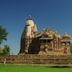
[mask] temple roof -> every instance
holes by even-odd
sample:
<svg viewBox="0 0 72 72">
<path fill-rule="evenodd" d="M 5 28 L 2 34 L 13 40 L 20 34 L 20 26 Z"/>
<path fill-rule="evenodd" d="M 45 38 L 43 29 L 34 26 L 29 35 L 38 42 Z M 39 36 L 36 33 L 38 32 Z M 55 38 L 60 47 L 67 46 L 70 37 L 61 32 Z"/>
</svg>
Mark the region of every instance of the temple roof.
<svg viewBox="0 0 72 72">
<path fill-rule="evenodd" d="M 29 16 L 26 22 L 26 25 L 30 26 L 34 26 L 34 21 L 32 20 L 32 16 Z"/>
<path fill-rule="evenodd" d="M 28 16 L 27 20 L 32 20 L 32 16 L 30 14 L 29 17 Z"/>
<path fill-rule="evenodd" d="M 65 32 L 64 37 L 70 37 L 67 32 Z"/>
<path fill-rule="evenodd" d="M 68 34 L 67 33 L 66 31 L 62 38 L 65 39 L 71 39 L 70 35 Z"/>
</svg>

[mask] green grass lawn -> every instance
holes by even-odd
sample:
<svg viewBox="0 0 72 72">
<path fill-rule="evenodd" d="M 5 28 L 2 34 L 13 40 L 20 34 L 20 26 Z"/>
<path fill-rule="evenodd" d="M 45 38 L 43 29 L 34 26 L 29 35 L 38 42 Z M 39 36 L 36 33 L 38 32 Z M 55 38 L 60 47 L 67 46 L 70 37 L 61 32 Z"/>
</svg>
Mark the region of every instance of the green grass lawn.
<svg viewBox="0 0 72 72">
<path fill-rule="evenodd" d="M 0 72 L 72 72 L 72 68 L 53 68 L 45 66 L 38 66 L 26 65 L 6 65 L 0 64 Z"/>
</svg>

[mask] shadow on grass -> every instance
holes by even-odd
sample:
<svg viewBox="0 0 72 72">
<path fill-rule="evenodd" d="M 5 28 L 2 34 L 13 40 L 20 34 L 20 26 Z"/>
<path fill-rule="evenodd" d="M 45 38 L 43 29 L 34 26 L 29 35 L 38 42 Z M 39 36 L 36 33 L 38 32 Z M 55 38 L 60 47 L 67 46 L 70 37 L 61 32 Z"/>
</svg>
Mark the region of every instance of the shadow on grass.
<svg viewBox="0 0 72 72">
<path fill-rule="evenodd" d="M 72 68 L 72 66 L 47 66 L 50 68 Z"/>
</svg>

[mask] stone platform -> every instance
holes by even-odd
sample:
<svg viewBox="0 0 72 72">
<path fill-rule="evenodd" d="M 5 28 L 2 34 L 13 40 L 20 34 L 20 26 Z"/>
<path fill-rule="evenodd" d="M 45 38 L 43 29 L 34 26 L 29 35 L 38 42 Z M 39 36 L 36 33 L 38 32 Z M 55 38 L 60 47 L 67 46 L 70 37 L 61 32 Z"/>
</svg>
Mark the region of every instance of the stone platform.
<svg viewBox="0 0 72 72">
<path fill-rule="evenodd" d="M 0 63 L 13 64 L 30 64 L 37 65 L 35 64 L 40 65 L 54 65 L 61 66 L 62 65 L 67 66 L 69 66 L 67 65 L 72 66 L 72 55 L 45 55 L 47 56 L 43 55 L 45 56 L 42 55 L 30 54 L 27 54 L 23 55 L 12 55 L 4 56 L 0 56 Z"/>
</svg>

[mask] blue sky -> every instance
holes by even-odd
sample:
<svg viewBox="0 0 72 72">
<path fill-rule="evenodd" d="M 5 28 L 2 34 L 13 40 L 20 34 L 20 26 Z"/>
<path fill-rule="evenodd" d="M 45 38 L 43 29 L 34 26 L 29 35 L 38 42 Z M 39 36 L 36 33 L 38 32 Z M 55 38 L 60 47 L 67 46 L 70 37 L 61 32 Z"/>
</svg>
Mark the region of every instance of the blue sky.
<svg viewBox="0 0 72 72">
<path fill-rule="evenodd" d="M 38 28 L 38 31 L 40 31 L 44 28 L 48 28 L 46 27 L 50 28 L 48 27 L 52 28 L 57 31 L 61 34 L 65 33 L 63 32 L 68 32 L 71 36 L 72 34 L 72 0 L 0 0 L 0 25 L 1 25 L 7 29 L 8 33 L 9 33 L 7 39 L 9 39 L 5 42 L 4 43 L 4 44 L 8 44 L 11 48 L 11 54 L 14 53 L 12 54 L 17 54 L 19 52 L 20 48 L 20 42 L 21 34 L 24 28 L 25 24 L 25 22 L 28 16 L 30 15 L 32 16 L 34 21 Z"/>
</svg>

